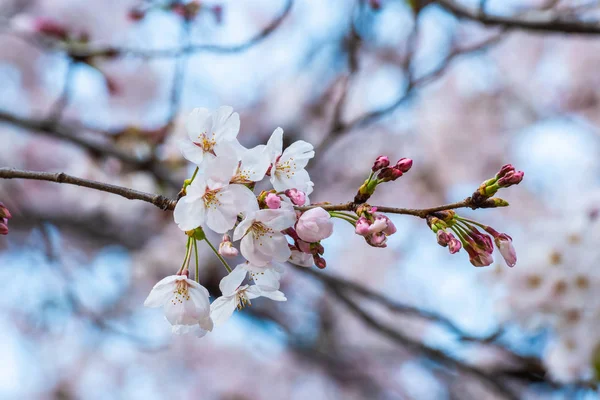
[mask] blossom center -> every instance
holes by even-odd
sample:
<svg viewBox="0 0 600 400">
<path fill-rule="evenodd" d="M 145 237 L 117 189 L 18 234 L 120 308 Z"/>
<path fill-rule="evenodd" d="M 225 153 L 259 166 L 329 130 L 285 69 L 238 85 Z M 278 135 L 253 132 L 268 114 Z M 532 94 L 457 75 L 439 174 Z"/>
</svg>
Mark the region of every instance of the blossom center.
<svg viewBox="0 0 600 400">
<path fill-rule="evenodd" d="M 204 152 L 213 154 L 214 156 L 214 146 L 216 145 L 215 134 L 213 133 L 209 140 L 207 133 L 203 133 L 199 135 L 198 136 L 198 142 L 194 142 L 195 145 L 203 149 Z"/>
<path fill-rule="evenodd" d="M 268 235 L 270 239 L 274 237 L 273 236 L 274 231 L 270 228 L 265 225 L 261 222 L 254 222 L 251 227 L 250 230 L 255 240 L 263 237 L 267 235 Z M 262 246 L 262 243 L 259 244 Z"/>
<path fill-rule="evenodd" d="M 240 290 L 242 291 L 237 292 L 236 297 L 237 301 L 236 302 L 236 309 L 241 310 L 247 306 L 251 306 L 251 302 L 247 295 L 245 290 Z"/>
<path fill-rule="evenodd" d="M 221 204 L 219 200 L 219 191 L 218 189 L 216 190 L 207 190 L 205 194 L 204 194 L 202 198 L 203 198 L 205 205 L 206 208 L 211 208 L 215 209 Z"/>
<path fill-rule="evenodd" d="M 279 175 L 284 175 L 288 178 L 290 178 L 294 175 L 297 168 L 297 166 L 295 162 L 293 157 L 283 162 L 279 161 L 278 161 L 276 165 L 276 169 L 275 173 Z"/>
<path fill-rule="evenodd" d="M 183 304 L 184 301 L 189 301 L 190 299 L 187 282 L 183 281 L 179 281 L 176 285 L 175 289 L 173 292 L 173 296 L 171 299 L 172 304 L 175 305 L 179 304 Z"/>
</svg>

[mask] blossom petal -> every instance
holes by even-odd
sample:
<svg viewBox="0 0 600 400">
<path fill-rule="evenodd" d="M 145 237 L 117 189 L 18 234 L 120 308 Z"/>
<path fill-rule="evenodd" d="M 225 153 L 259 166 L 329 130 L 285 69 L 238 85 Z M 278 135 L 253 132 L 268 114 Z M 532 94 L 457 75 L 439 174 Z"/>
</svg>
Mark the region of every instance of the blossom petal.
<svg viewBox="0 0 600 400">
<path fill-rule="evenodd" d="M 282 208 L 280 209 L 264 209 L 257 212 L 255 216 L 256 221 L 262 222 L 268 227 L 275 231 L 281 231 L 293 226 L 296 221 L 296 214 L 293 208 Z"/>
<path fill-rule="evenodd" d="M 175 287 L 176 275 L 172 275 L 164 278 L 155 284 L 148 296 L 144 302 L 144 306 L 149 307 L 159 307 L 166 303 L 172 294 Z"/>
<path fill-rule="evenodd" d="M 197 142 L 200 135 L 204 134 L 209 135 L 211 134 L 212 119 L 210 110 L 203 108 L 196 108 L 191 111 L 187 119 L 186 125 L 188 136 L 192 142 Z"/>
<path fill-rule="evenodd" d="M 315 153 L 313 150 L 313 145 L 305 141 L 300 140 L 293 143 L 283 151 L 281 158 L 281 163 L 289 160 L 293 160 L 294 169 L 297 170 L 304 169 L 310 159 L 314 157 Z"/>
<path fill-rule="evenodd" d="M 177 203 L 174 210 L 174 220 L 182 231 L 188 231 L 197 228 L 205 222 L 206 212 L 204 203 L 202 199 L 187 198 L 187 196 L 183 196 Z"/>
<path fill-rule="evenodd" d="M 240 127 L 240 121 L 239 114 L 234 112 L 232 107 L 228 106 L 221 106 L 214 112 L 213 116 L 212 133 L 214 133 L 217 142 L 224 140 L 232 140 L 236 138 Z"/>
<path fill-rule="evenodd" d="M 314 259 L 312 255 L 313 254 L 304 253 L 297 250 L 293 250 L 292 249 L 290 258 L 288 261 L 293 264 L 300 266 L 307 267 L 312 267 L 314 264 Z"/>
<path fill-rule="evenodd" d="M 273 133 L 269 139 L 264 150 L 269 157 L 272 163 L 274 163 L 278 157 L 282 154 L 283 146 L 283 128 L 278 127 Z"/>
<path fill-rule="evenodd" d="M 251 212 L 246 215 L 246 216 L 243 221 L 239 223 L 234 231 L 233 240 L 236 241 L 242 238 L 247 232 L 254 222 L 254 220 L 255 212 Z"/>
<path fill-rule="evenodd" d="M 205 153 L 203 149 L 195 144 L 189 140 L 181 140 L 178 142 L 178 146 L 184 158 L 193 163 L 197 165 L 201 165 L 207 158 L 206 156 L 212 156 L 212 155 Z"/>
<path fill-rule="evenodd" d="M 237 306 L 236 301 L 236 296 L 223 296 L 216 299 L 211 305 L 211 318 L 215 326 L 220 326 L 230 318 Z"/>
<path fill-rule="evenodd" d="M 240 250 L 243 256 L 249 261 L 254 264 L 258 266 L 266 265 L 273 260 L 272 256 L 264 253 L 258 243 L 253 238 L 252 233 L 243 237 L 240 246 Z"/>
<path fill-rule="evenodd" d="M 221 280 L 219 287 L 221 291 L 224 296 L 229 296 L 234 294 L 245 278 L 247 271 L 243 267 L 241 263 L 230 273 Z"/>
<path fill-rule="evenodd" d="M 246 150 L 240 154 L 241 161 L 240 174 L 242 178 L 250 181 L 257 182 L 262 180 L 271 163 L 271 159 L 265 150 L 266 146 L 260 145 Z"/>
<path fill-rule="evenodd" d="M 297 189 L 302 191 L 308 194 L 307 191 L 312 188 L 313 185 L 310 179 L 308 172 L 304 169 L 301 169 L 289 174 L 276 171 L 272 174 L 270 180 L 274 188 L 278 191 L 284 191 L 288 189 Z"/>
</svg>

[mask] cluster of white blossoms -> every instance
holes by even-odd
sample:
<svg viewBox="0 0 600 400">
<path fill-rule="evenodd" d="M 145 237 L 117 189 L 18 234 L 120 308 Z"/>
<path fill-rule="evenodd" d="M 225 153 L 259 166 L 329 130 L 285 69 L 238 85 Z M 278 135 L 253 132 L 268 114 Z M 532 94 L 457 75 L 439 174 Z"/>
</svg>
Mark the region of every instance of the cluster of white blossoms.
<svg viewBox="0 0 600 400">
<path fill-rule="evenodd" d="M 239 115 L 230 107 L 224 106 L 214 110 L 199 108 L 192 110 L 187 123 L 188 138 L 180 143 L 183 156 L 197 166 L 193 177 L 185 182 L 181 197 L 174 210 L 174 221 L 188 236 L 187 252 L 182 266 L 176 275 L 168 276 L 155 285 L 145 302 L 148 307 L 163 307 L 167 319 L 173 326 L 173 333 L 195 332 L 201 337 L 227 320 L 236 309 L 241 309 L 257 297 L 264 297 L 277 301 L 285 301 L 286 297 L 280 290 L 280 278 L 283 272 L 281 263 L 288 261 L 301 266 L 324 266 L 323 249 L 319 242 L 332 234 L 333 226 L 330 213 L 317 206 L 302 214 L 293 207 L 310 205 L 308 195 L 313 191 L 313 184 L 305 167 L 314 154 L 312 144 L 298 140 L 283 150 L 283 129 L 277 128 L 266 144 L 247 149 L 238 142 L 237 137 L 240 127 Z M 198 266 L 196 265 L 196 281 L 189 278 L 189 266 L 193 250 L 197 251 L 197 240 L 205 240 L 216 253 L 229 273 L 220 282 L 221 296 L 210 303 L 208 291 L 198 282 Z M 217 251 L 204 235 L 205 228 L 224 235 Z M 273 189 L 254 194 L 255 185 L 267 177 Z M 225 258 L 239 257 L 240 252 L 244 260 L 234 268 L 230 268 Z M 239 240 L 239 252 L 233 244 Z"/>
<path fill-rule="evenodd" d="M 544 363 L 554 378 L 566 383 L 596 378 L 600 357 L 600 295 L 600 273 L 597 262 L 600 258 L 600 222 L 597 211 L 592 210 L 575 217 L 548 219 L 529 234 L 528 250 L 520 260 L 520 267 L 508 272 L 499 268 L 495 272 L 492 280 L 501 317 L 504 321 L 515 322 L 528 332 L 537 333 L 545 332 L 549 333 L 543 356 Z"/>
</svg>

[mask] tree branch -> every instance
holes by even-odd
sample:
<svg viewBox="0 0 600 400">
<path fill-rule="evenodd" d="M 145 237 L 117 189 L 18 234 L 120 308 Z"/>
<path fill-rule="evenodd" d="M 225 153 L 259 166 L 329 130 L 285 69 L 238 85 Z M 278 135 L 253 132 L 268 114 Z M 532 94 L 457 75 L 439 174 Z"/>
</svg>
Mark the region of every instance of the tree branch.
<svg viewBox="0 0 600 400">
<path fill-rule="evenodd" d="M 61 173 L 54 173 L 20 170 L 9 168 L 0 168 L 0 178 L 5 179 L 25 179 L 47 181 L 59 183 L 63 183 L 85 187 L 118 195 L 133 200 L 141 200 L 152 204 L 163 210 L 174 210 L 176 201 L 163 196 L 139 191 L 115 185 L 84 179 Z"/>
<path fill-rule="evenodd" d="M 559 15 L 551 19 L 546 18 L 542 19 L 538 18 L 523 18 L 496 16 L 489 15 L 480 10 L 468 8 L 454 0 L 435 0 L 436 3 L 457 17 L 472 20 L 488 26 L 501 26 L 508 29 L 518 29 L 536 32 L 553 32 L 569 34 L 595 35 L 600 34 L 600 24 L 596 22 L 587 22 L 576 20 L 561 20 Z"/>
</svg>

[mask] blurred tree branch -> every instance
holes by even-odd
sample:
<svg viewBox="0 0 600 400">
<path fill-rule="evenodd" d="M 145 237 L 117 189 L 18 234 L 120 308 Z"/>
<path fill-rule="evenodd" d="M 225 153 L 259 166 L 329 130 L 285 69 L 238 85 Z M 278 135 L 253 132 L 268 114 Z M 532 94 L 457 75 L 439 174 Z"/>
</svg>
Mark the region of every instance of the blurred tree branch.
<svg viewBox="0 0 600 400">
<path fill-rule="evenodd" d="M 437 3 L 446 10 L 457 17 L 472 20 L 488 26 L 499 26 L 509 29 L 517 29 L 545 33 L 552 32 L 570 34 L 595 35 L 600 34 L 600 23 L 596 22 L 588 22 L 574 19 L 568 20 L 563 20 L 559 14 L 548 17 L 547 13 L 536 16 L 520 17 L 515 17 L 495 16 L 487 14 L 481 4 L 485 4 L 485 2 L 480 3 L 479 9 L 472 9 L 454 0 L 434 0 L 433 3 Z"/>
</svg>

